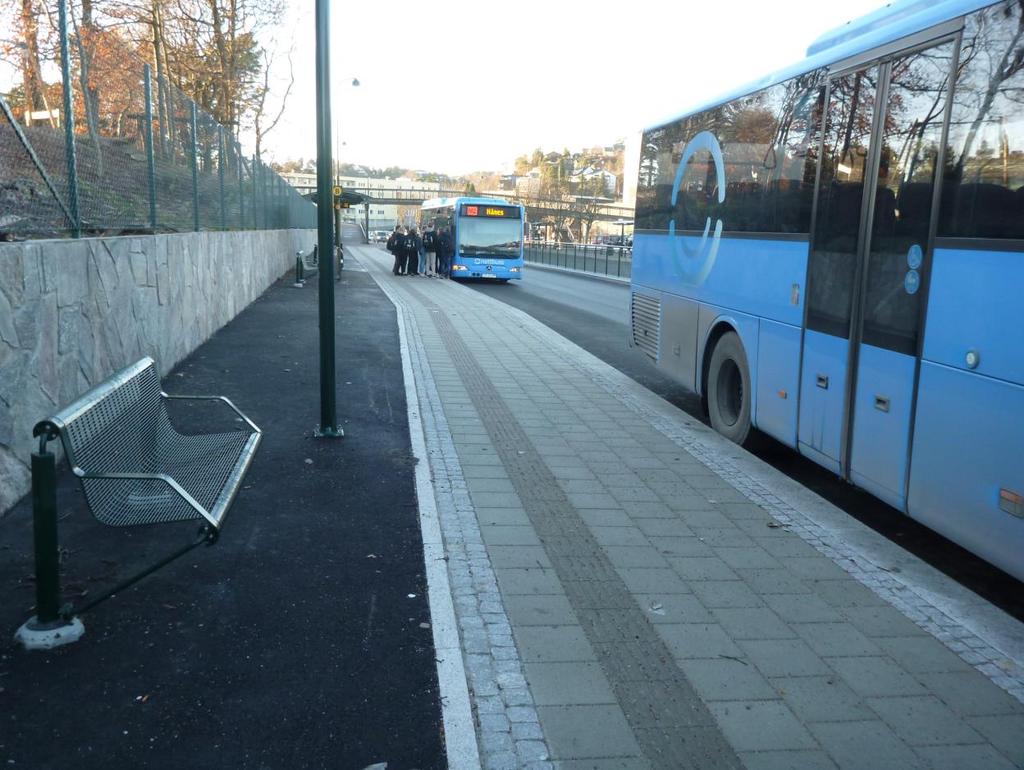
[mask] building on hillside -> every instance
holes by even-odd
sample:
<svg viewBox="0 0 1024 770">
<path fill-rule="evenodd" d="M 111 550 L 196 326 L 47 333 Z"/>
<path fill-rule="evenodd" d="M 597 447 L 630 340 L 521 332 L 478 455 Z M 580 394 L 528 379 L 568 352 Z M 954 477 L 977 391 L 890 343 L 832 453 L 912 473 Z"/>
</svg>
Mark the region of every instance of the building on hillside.
<svg viewBox="0 0 1024 770">
<path fill-rule="evenodd" d="M 614 174 L 603 169 L 590 167 L 582 169 L 570 178 L 570 184 L 574 192 L 583 187 L 589 188 L 592 194 L 596 192 L 595 188 L 599 187 L 604 192 L 604 196 L 613 201 L 617 196 L 618 188 L 618 177 Z"/>
</svg>

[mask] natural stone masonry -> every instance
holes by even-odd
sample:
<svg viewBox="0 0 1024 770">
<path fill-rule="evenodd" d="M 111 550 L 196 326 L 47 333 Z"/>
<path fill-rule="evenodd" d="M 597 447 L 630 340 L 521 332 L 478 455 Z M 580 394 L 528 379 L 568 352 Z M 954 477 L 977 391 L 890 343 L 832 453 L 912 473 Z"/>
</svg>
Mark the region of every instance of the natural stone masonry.
<svg viewBox="0 0 1024 770">
<path fill-rule="evenodd" d="M 642 612 L 687 683 L 706 705 L 730 747 L 747 767 L 881 767 L 1016 766 L 1024 757 L 1021 704 L 894 607 L 847 566 L 854 563 L 868 578 L 890 576 L 874 557 L 888 545 L 872 534 L 875 553 L 842 538 L 820 514 L 827 504 L 783 479 L 526 315 L 454 284 L 384 278 L 395 293 L 408 297 L 409 316 L 416 319 L 430 366 L 441 372 L 438 387 L 531 692 L 554 758 L 564 767 L 646 767 L 658 759 L 639 755 L 649 737 L 636 733 L 637 717 L 615 692 L 616 671 L 605 671 L 603 653 L 592 641 L 576 591 L 556 568 L 564 558 L 586 584 L 612 573 L 625 585 L 632 605 L 618 613 Z M 538 456 L 575 514 L 574 529 L 552 539 L 528 513 L 532 504 L 551 505 L 548 494 L 514 482 L 522 469 L 532 470 Z M 489 398 L 474 400 L 437 329 L 438 312 L 459 321 L 458 341 L 494 389 Z M 897 591 L 904 600 L 909 592 L 930 619 L 945 618 L 950 638 L 971 639 L 970 649 L 991 646 L 908 581 Z M 489 425 L 510 420 L 519 429 L 492 441 Z M 432 313 L 415 295 L 428 296 L 444 309 Z M 597 560 L 573 551 L 582 543 L 602 555 Z M 532 484 L 544 490 L 551 479 L 536 475 Z M 511 442 L 514 456 L 496 451 L 502 442 Z M 498 413 L 488 405 L 497 392 Z"/>
<path fill-rule="evenodd" d="M 148 236 L 39 241 L 0 244 L 0 515 L 28 491 L 32 426 L 119 369 L 147 354 L 155 358 L 163 375 L 242 310 L 294 264 L 295 250 L 311 245 L 316 233 L 299 230 L 211 232 Z"/>
</svg>

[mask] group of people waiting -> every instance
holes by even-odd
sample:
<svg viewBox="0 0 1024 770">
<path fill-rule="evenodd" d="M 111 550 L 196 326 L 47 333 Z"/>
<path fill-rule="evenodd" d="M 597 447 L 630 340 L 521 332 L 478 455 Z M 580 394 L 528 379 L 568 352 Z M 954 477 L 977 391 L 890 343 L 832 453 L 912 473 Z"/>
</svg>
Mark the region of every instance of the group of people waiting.
<svg viewBox="0 0 1024 770">
<path fill-rule="evenodd" d="M 393 275 L 424 275 L 430 277 L 451 278 L 451 263 L 454 252 L 454 246 L 450 228 L 442 226 L 435 230 L 433 225 L 429 225 L 421 237 L 414 225 L 407 229 L 398 224 L 386 242 L 386 249 L 394 255 Z"/>
</svg>

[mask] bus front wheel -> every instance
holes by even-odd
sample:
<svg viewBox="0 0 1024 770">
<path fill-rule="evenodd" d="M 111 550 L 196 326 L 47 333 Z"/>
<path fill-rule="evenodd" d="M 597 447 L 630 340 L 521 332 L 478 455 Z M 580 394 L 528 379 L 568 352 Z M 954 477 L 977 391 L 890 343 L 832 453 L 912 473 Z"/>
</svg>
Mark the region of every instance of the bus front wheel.
<svg viewBox="0 0 1024 770">
<path fill-rule="evenodd" d="M 713 428 L 728 439 L 740 445 L 746 444 L 752 432 L 751 410 L 752 392 L 750 372 L 741 341 L 736 332 L 727 332 L 718 341 L 713 351 L 709 365 L 706 396 L 709 418 Z"/>
</svg>

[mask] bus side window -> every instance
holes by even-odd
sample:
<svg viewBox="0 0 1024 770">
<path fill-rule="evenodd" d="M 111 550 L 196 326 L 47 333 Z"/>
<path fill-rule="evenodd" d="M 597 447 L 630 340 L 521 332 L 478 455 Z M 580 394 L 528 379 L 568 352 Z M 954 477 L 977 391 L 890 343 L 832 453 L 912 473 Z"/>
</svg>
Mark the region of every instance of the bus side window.
<svg viewBox="0 0 1024 770">
<path fill-rule="evenodd" d="M 965 23 L 952 106 L 943 181 L 942 206 L 938 236 L 954 237 L 1024 239 L 1024 110 L 1019 96 L 1024 86 L 1024 43 L 1018 31 L 1023 22 L 1020 3 L 1002 3 L 969 15 Z"/>
</svg>

